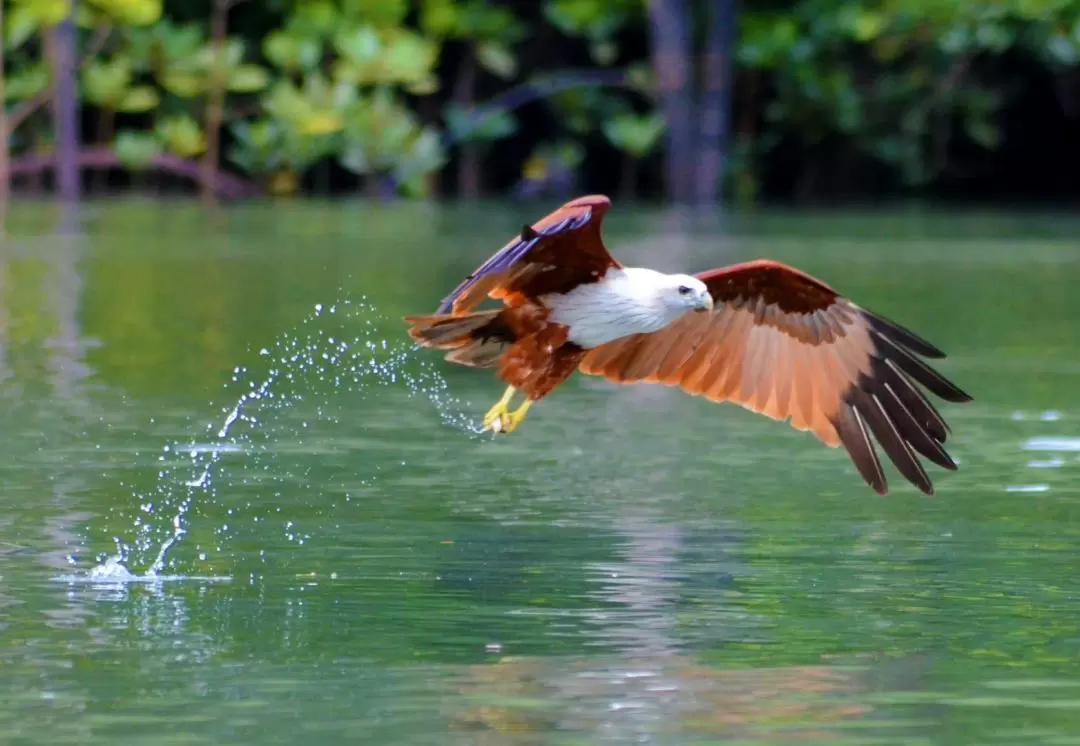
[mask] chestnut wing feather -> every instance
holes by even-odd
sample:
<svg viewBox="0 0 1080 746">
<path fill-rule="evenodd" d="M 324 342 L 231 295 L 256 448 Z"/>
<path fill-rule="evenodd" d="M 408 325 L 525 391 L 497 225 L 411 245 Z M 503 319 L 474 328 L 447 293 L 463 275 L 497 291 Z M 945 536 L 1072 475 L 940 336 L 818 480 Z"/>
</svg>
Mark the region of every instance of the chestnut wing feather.
<svg viewBox="0 0 1080 746">
<path fill-rule="evenodd" d="M 597 281 L 609 268 L 622 266 L 608 252 L 602 241 L 600 230 L 603 215 L 610 206 L 610 200 L 602 195 L 590 195 L 572 200 L 528 227 L 462 281 L 439 305 L 437 313 L 466 313 L 487 298 L 504 298 L 514 292 L 533 297 L 553 292 L 565 292 L 581 283 Z"/>
<path fill-rule="evenodd" d="M 905 328 L 855 305 L 818 280 L 784 264 L 762 260 L 699 273 L 715 300 L 712 314 L 688 314 L 661 332 L 635 335 L 595 348 L 582 360 L 579 371 L 620 383 L 649 382 L 678 386 L 686 392 L 716 401 L 729 401 L 811 433 L 830 447 L 844 446 L 862 477 L 880 494 L 886 494 L 888 485 L 870 435 L 876 439 L 903 476 L 925 493 L 934 494 L 932 485 L 918 455 L 952 471 L 957 467 L 943 446 L 949 431 L 945 421 L 916 383 L 948 402 L 967 402 L 972 398 L 917 357 L 943 358 L 943 352 Z"/>
</svg>

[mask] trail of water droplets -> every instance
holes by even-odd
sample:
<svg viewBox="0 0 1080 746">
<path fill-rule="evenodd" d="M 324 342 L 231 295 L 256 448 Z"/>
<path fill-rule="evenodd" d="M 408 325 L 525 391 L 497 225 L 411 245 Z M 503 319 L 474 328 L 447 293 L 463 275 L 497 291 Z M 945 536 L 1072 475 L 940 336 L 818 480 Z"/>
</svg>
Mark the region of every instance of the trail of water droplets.
<svg viewBox="0 0 1080 746">
<path fill-rule="evenodd" d="M 319 303 L 294 331 L 282 335 L 272 347 L 261 349 L 258 354 L 270 364 L 263 377 L 251 377 L 249 368 L 237 367 L 225 388 L 244 386 L 248 389 L 230 406 L 223 409 L 224 419 L 207 427 L 210 438 L 204 442 L 173 443 L 165 446 L 159 460 L 167 464 L 160 469 L 157 482 L 150 494 L 137 494 L 141 511 L 135 521 L 135 536 L 131 544 L 115 536 L 116 555 L 100 555 L 98 569 L 114 567 L 118 578 L 128 572 L 127 567 L 148 565 L 147 576 L 159 575 L 168 565 L 170 552 L 186 533 L 189 513 L 196 502 L 216 499 L 215 473 L 224 454 L 262 452 L 277 442 L 266 418 L 282 412 L 311 395 L 316 383 L 331 384 L 334 392 L 362 392 L 377 387 L 404 386 L 410 397 L 423 397 L 433 404 L 445 425 L 479 435 L 476 425 L 465 413 L 467 404 L 453 397 L 431 359 L 416 356 L 417 350 L 406 340 L 393 344 L 377 335 L 378 310 L 366 302 L 346 300 L 326 307 Z M 336 323 L 362 320 L 365 331 L 346 340 L 323 327 L 329 319 Z M 319 404 L 318 417 L 334 421 Z M 187 457 L 180 464 L 166 465 L 186 453 Z M 181 466 L 191 471 L 179 474 Z"/>
</svg>

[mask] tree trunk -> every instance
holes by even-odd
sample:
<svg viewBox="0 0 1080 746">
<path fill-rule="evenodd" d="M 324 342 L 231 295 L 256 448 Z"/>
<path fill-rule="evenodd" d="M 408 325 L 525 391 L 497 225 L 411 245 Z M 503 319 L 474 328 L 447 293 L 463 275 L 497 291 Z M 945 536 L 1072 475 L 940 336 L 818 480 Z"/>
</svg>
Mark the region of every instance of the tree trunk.
<svg viewBox="0 0 1080 746">
<path fill-rule="evenodd" d="M 425 96 L 420 98 L 417 105 L 422 121 L 426 123 L 438 121 L 440 112 L 439 107 L 439 102 L 435 96 Z M 442 190 L 441 178 L 442 168 L 425 176 L 427 187 L 426 198 L 431 199 L 438 199 Z M 447 140 L 444 133 L 443 138 L 444 147 Z"/>
<path fill-rule="evenodd" d="M 26 194 L 35 197 L 40 197 L 45 194 L 47 182 L 44 175 L 45 171 L 30 172 L 27 176 L 24 190 Z M 42 155 L 47 150 L 42 145 L 42 139 L 39 135 L 33 137 L 30 149 L 31 153 L 31 157 L 47 157 L 55 164 L 55 154 Z M 13 168 L 13 164 L 9 158 L 9 173 L 12 178 L 18 175 L 17 171 Z"/>
<path fill-rule="evenodd" d="M 625 153 L 623 159 L 622 172 L 620 180 L 620 199 L 627 202 L 630 202 L 635 199 L 636 184 L 637 178 L 637 158 L 629 153 Z"/>
<path fill-rule="evenodd" d="M 69 203 L 78 203 L 80 196 L 80 175 L 77 159 L 79 147 L 78 118 L 78 106 L 75 75 L 76 55 L 76 31 L 74 21 L 74 8 L 72 3 L 68 16 L 51 31 L 53 38 L 53 109 L 56 143 L 55 147 L 57 187 L 61 201 Z"/>
<path fill-rule="evenodd" d="M 8 123 L 6 106 L 0 105 L 0 237 L 6 235 L 6 219 L 10 197 L 9 148 Z M 4 35 L 0 32 L 0 104 L 6 100 L 4 57 L 5 52 Z M 5 28 L 3 1 L 0 1 L 0 30 Z"/>
<path fill-rule="evenodd" d="M 480 153 L 479 144 L 466 140 L 461 142 L 458 167 L 458 189 L 460 198 L 474 200 L 480 196 Z M 476 64 L 471 45 L 466 51 L 454 88 L 453 99 L 464 111 L 470 111 L 474 103 L 474 93 L 476 74 Z"/>
<path fill-rule="evenodd" d="M 372 202 L 377 202 L 380 197 L 380 181 L 381 177 L 378 173 L 373 172 L 364 176 L 364 191 L 366 199 Z"/>
<path fill-rule="evenodd" d="M 115 118 L 115 112 L 106 108 L 99 112 L 97 131 L 97 145 L 101 148 L 110 148 L 112 144 Z M 107 181 L 108 168 L 103 168 L 95 173 L 92 185 L 92 190 L 103 192 L 107 191 Z"/>
<path fill-rule="evenodd" d="M 325 199 L 330 197 L 331 191 L 331 160 L 324 160 L 315 167 L 314 182 L 314 190 L 316 195 Z"/>
<path fill-rule="evenodd" d="M 227 31 L 227 16 L 233 0 L 214 0 L 211 18 L 211 42 L 214 53 L 214 61 L 212 66 L 207 94 L 207 105 L 204 122 L 206 134 L 207 147 L 202 160 L 201 197 L 204 205 L 210 207 L 216 204 L 216 178 L 219 159 L 220 141 L 220 130 L 223 118 L 226 82 L 225 77 L 225 46 Z"/>
<path fill-rule="evenodd" d="M 692 88 L 692 41 L 689 29 L 689 10 L 686 0 L 648 0 L 652 57 L 662 109 L 667 123 L 667 184 L 668 198 L 678 204 L 688 203 L 692 198 L 694 179 L 694 161 L 695 121 L 693 116 L 694 104 Z"/>
<path fill-rule="evenodd" d="M 694 201 L 699 205 L 715 204 L 721 195 L 725 159 L 730 151 L 731 89 L 732 58 L 734 49 L 736 17 L 735 0 L 715 0 L 709 15 L 702 69 L 700 108 L 698 115 L 698 134 Z"/>
<path fill-rule="evenodd" d="M 759 109 L 760 70 L 749 70 L 745 73 L 741 87 L 742 91 L 741 114 L 732 137 L 732 146 L 742 149 L 747 158 L 745 166 L 733 181 L 735 197 L 739 202 L 749 204 L 755 202 L 761 185 L 753 154 L 751 150 L 757 135 L 756 113 Z"/>
</svg>

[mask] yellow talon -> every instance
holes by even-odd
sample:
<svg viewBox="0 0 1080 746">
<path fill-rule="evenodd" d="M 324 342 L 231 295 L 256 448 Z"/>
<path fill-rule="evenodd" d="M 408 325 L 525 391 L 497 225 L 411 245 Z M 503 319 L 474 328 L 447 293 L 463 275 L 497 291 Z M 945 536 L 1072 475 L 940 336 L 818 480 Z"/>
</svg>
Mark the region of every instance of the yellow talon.
<svg viewBox="0 0 1080 746">
<path fill-rule="evenodd" d="M 485 430 L 492 429 L 498 432 L 501 428 L 502 420 L 504 416 L 509 416 L 509 405 L 515 392 L 514 386 L 509 386 L 502 397 L 485 415 L 483 422 Z"/>
<path fill-rule="evenodd" d="M 502 431 L 508 433 L 514 431 L 521 423 L 525 418 L 528 411 L 534 402 L 530 400 L 525 400 L 516 411 L 505 414 L 502 420 Z"/>
<path fill-rule="evenodd" d="M 497 433 L 502 432 L 508 433 L 514 431 L 524 419 L 533 402 L 527 399 L 517 410 L 509 411 L 509 405 L 516 391 L 512 386 L 507 388 L 503 396 L 486 414 L 483 421 L 485 430 L 490 429 Z"/>
</svg>

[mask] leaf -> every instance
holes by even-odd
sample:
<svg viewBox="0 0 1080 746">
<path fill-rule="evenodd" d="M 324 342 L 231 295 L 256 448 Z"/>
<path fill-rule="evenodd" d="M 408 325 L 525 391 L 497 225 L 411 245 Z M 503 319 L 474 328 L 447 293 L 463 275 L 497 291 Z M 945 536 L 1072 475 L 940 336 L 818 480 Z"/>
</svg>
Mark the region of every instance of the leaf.
<svg viewBox="0 0 1080 746">
<path fill-rule="evenodd" d="M 602 131 L 611 144 L 636 158 L 641 158 L 648 154 L 658 143 L 666 127 L 666 123 L 661 115 L 654 113 L 647 115 L 624 114 L 604 121 L 602 125 Z"/>
<path fill-rule="evenodd" d="M 993 122 L 981 117 L 968 117 L 965 122 L 965 129 L 969 137 L 976 143 L 985 149 L 992 150 L 996 149 L 1000 143 L 1000 132 Z"/>
<path fill-rule="evenodd" d="M 383 73 L 375 82 L 394 83 L 403 83 L 418 82 L 430 76 L 438 56 L 438 49 L 432 42 L 414 33 L 406 31 L 399 31 L 389 35 L 379 62 Z"/>
<path fill-rule="evenodd" d="M 999 54 L 1011 47 L 1014 41 L 1014 36 L 1012 32 L 1005 24 L 991 23 L 980 24 L 976 31 L 975 38 L 979 45 L 995 53 Z"/>
<path fill-rule="evenodd" d="M 26 12 L 34 23 L 36 28 L 54 26 L 67 17 L 70 7 L 68 0 L 21 0 L 21 2 L 13 3 L 12 14 Z"/>
<path fill-rule="evenodd" d="M 129 9 L 126 14 L 126 20 L 130 25 L 139 26 L 146 26 L 155 23 L 161 18 L 163 11 L 163 0 L 135 0 L 126 3 Z"/>
<path fill-rule="evenodd" d="M 650 64 L 636 64 L 628 67 L 626 73 L 627 86 L 634 90 L 647 94 L 651 94 L 656 89 L 655 74 L 654 67 Z"/>
<path fill-rule="evenodd" d="M 290 168 L 285 168 L 273 172 L 267 183 L 267 188 L 270 193 L 276 196 L 289 196 L 295 194 L 299 188 L 299 176 L 296 171 Z"/>
<path fill-rule="evenodd" d="M 941 50 L 947 54 L 954 55 L 959 55 L 968 49 L 972 42 L 972 37 L 969 29 L 964 26 L 949 29 L 937 39 L 937 44 Z"/>
<path fill-rule="evenodd" d="M 421 146 L 440 144 L 429 142 L 430 135 L 420 140 L 422 132 L 412 111 L 406 107 L 391 88 L 377 88 L 367 97 L 361 100 L 351 109 L 345 130 L 345 149 L 339 160 L 342 166 L 355 173 L 382 173 L 398 167 L 416 151 L 418 140 Z M 418 155 L 430 155 L 431 151 L 420 150 Z"/>
<path fill-rule="evenodd" d="M 235 142 L 227 151 L 227 157 L 250 175 L 269 172 L 281 166 L 283 158 L 282 152 L 284 143 L 283 130 L 278 121 L 270 118 L 251 121 L 243 120 L 236 122 L 230 126 Z"/>
<path fill-rule="evenodd" d="M 116 110 L 130 84 L 132 75 L 130 63 L 124 57 L 111 60 L 94 59 L 84 68 L 80 77 L 84 95 L 93 104 Z"/>
<path fill-rule="evenodd" d="M 236 37 L 230 37 L 225 40 L 223 49 L 219 52 L 212 42 L 202 46 L 191 59 L 182 61 L 201 70 L 208 71 L 213 70 L 218 64 L 220 59 L 223 67 L 227 70 L 242 64 L 245 53 L 246 43 L 244 39 Z"/>
<path fill-rule="evenodd" d="M 547 162 L 545 158 L 538 153 L 534 153 L 523 163 L 522 170 L 522 178 L 528 181 L 541 181 L 546 178 L 548 171 Z"/>
<path fill-rule="evenodd" d="M 228 74 L 228 89 L 235 92 L 248 93 L 264 90 L 269 84 L 270 80 L 269 75 L 263 67 L 255 64 L 243 64 L 231 69 Z"/>
<path fill-rule="evenodd" d="M 411 2 L 407 0 L 341 0 L 343 13 L 349 20 L 367 23 L 379 28 L 389 28 L 399 26 L 404 23 L 405 19 L 409 12 Z"/>
<path fill-rule="evenodd" d="M 115 138 L 113 145 L 113 149 L 120 161 L 127 167 L 133 169 L 146 168 L 162 150 L 161 142 L 150 132 L 138 132 L 126 130 L 118 133 Z"/>
<path fill-rule="evenodd" d="M 341 166 L 347 170 L 357 175 L 366 175 L 372 171 L 371 165 L 365 152 L 362 146 L 357 143 L 348 148 L 338 157 L 338 161 Z"/>
<path fill-rule="evenodd" d="M 436 93 L 439 89 L 439 81 L 438 77 L 432 74 L 414 83 L 409 83 L 405 86 L 405 90 L 413 95 L 420 96 L 430 95 Z"/>
<path fill-rule="evenodd" d="M 879 36 L 886 26 L 886 18 L 884 13 L 879 10 L 873 10 L 866 8 L 860 8 L 852 24 L 852 34 L 857 41 L 865 43 L 875 39 Z"/>
<path fill-rule="evenodd" d="M 495 42 L 482 42 L 475 47 L 476 58 L 480 65 L 493 74 L 505 80 L 513 79 L 517 72 L 517 60 L 511 51 L 504 46 Z"/>
<path fill-rule="evenodd" d="M 546 19 L 568 36 L 585 36 L 594 42 L 611 38 L 623 25 L 629 17 L 620 3 L 609 0 L 551 0 L 543 7 Z"/>
<path fill-rule="evenodd" d="M 113 22 L 109 16 L 100 10 L 81 2 L 75 5 L 74 22 L 77 28 L 84 29 L 92 29 L 97 28 L 102 25 L 109 24 Z"/>
<path fill-rule="evenodd" d="M 471 112 L 467 111 L 461 105 L 454 103 L 449 103 L 445 108 L 443 113 L 446 129 L 450 132 L 453 139 L 458 140 L 463 138 L 466 133 L 471 127 Z"/>
<path fill-rule="evenodd" d="M 277 122 L 271 119 L 263 119 L 254 121 L 242 120 L 234 123 L 230 128 L 237 141 L 246 146 L 259 149 L 266 149 L 272 147 L 279 133 L 279 128 Z"/>
<path fill-rule="evenodd" d="M 90 4 L 95 6 L 112 19 L 121 23 L 134 26 L 145 26 L 155 23 L 160 19 L 163 9 L 162 0 L 89 0 Z"/>
<path fill-rule="evenodd" d="M 35 34 L 42 24 L 38 14 L 30 7 L 23 4 L 12 9 L 6 14 L 5 21 L 4 35 L 6 51 L 14 51 L 20 47 Z"/>
<path fill-rule="evenodd" d="M 286 132 L 284 139 L 284 150 L 282 160 L 284 165 L 298 171 L 302 172 L 318 161 L 328 158 L 338 151 L 331 137 L 314 137 L 290 132 Z"/>
<path fill-rule="evenodd" d="M 166 57 L 172 60 L 184 60 L 195 56 L 198 51 L 204 47 L 205 38 L 201 27 L 194 23 L 178 26 L 165 22 L 160 26 L 161 30 L 160 40 Z"/>
<path fill-rule="evenodd" d="M 160 97 L 157 91 L 151 86 L 136 86 L 126 92 L 117 107 L 118 111 L 129 113 L 140 113 L 150 111 L 157 107 Z"/>
<path fill-rule="evenodd" d="M 205 85 L 204 78 L 196 73 L 177 70 L 167 70 L 160 76 L 160 83 L 166 90 L 181 98 L 190 98 L 198 95 L 203 92 Z"/>
<path fill-rule="evenodd" d="M 1060 34 L 1054 34 L 1048 41 L 1046 45 L 1046 50 L 1054 61 L 1062 65 L 1071 66 L 1075 65 L 1080 59 L 1080 45 L 1076 44 L 1070 39 Z"/>
<path fill-rule="evenodd" d="M 439 170 L 446 162 L 446 157 L 439 132 L 431 127 L 426 127 L 415 137 L 408 152 L 395 169 L 395 174 L 399 181 L 408 181 L 418 175 L 424 175 Z"/>
<path fill-rule="evenodd" d="M 269 115 L 279 121 L 287 122 L 297 134 L 308 136 L 321 136 L 336 133 L 344 127 L 342 111 L 352 95 L 347 87 L 330 85 L 319 72 L 307 75 L 302 91 L 287 79 L 278 81 L 263 99 L 263 105 Z"/>
<path fill-rule="evenodd" d="M 302 71 L 309 71 L 318 65 L 322 51 L 322 46 L 320 42 L 314 39 L 299 36 L 283 31 L 278 30 L 270 33 L 263 42 L 263 54 L 277 67 L 285 69 L 298 69 Z"/>
<path fill-rule="evenodd" d="M 618 46 L 613 42 L 605 40 L 595 42 L 590 45 L 590 54 L 596 63 L 604 66 L 608 66 L 614 63 L 618 54 Z"/>
<path fill-rule="evenodd" d="M 291 80 L 281 79 L 262 97 L 262 103 L 268 114 L 278 120 L 293 123 L 299 122 L 311 112 L 312 106 Z"/>
<path fill-rule="evenodd" d="M 585 156 L 585 148 L 580 142 L 572 141 L 566 141 L 558 145 L 555 150 L 555 157 L 563 164 L 570 168 L 576 168 L 583 163 Z"/>
<path fill-rule="evenodd" d="M 426 35 L 437 38 L 455 36 L 460 29 L 460 11 L 452 0 L 423 0 L 420 11 L 420 27 Z"/>
<path fill-rule="evenodd" d="M 4 95 L 5 101 L 21 101 L 37 95 L 47 90 L 51 79 L 51 73 L 46 62 L 38 62 L 11 72 L 7 77 L 4 88 Z"/>
<path fill-rule="evenodd" d="M 326 90 L 325 96 L 330 106 L 339 111 L 346 111 L 358 102 L 360 95 L 356 87 L 340 82 L 333 82 Z"/>
<path fill-rule="evenodd" d="M 274 30 L 263 39 L 262 50 L 264 55 L 271 63 L 281 68 L 288 68 L 297 66 L 299 56 L 298 52 L 299 40 L 294 36 L 282 30 Z"/>
<path fill-rule="evenodd" d="M 506 111 L 501 111 L 476 122 L 476 127 L 473 131 L 471 136 L 477 140 L 491 142 L 512 136 L 517 130 L 517 122 L 514 116 Z"/>
<path fill-rule="evenodd" d="M 168 117 L 159 121 L 156 130 L 166 149 L 182 157 L 189 158 L 194 157 L 204 152 L 206 148 L 206 139 L 199 124 L 192 118 L 185 114 Z"/>
<path fill-rule="evenodd" d="M 294 25 L 296 30 L 317 35 L 328 36 L 341 26 L 342 19 L 334 3 L 327 0 L 306 0 L 297 4 L 290 19 L 290 25 Z"/>
<path fill-rule="evenodd" d="M 334 46 L 338 53 L 352 62 L 359 65 L 367 65 L 377 60 L 380 54 L 381 48 L 379 37 L 375 29 L 366 25 L 343 29 L 334 36 Z"/>
<path fill-rule="evenodd" d="M 508 137 L 517 131 L 517 123 L 513 115 L 506 111 L 478 110 L 465 110 L 460 105 L 451 103 L 443 111 L 448 130 L 452 133 L 454 139 L 466 142 L 490 142 Z"/>
<path fill-rule="evenodd" d="M 306 135 L 324 135 L 340 132 L 344 126 L 343 118 L 339 113 L 332 111 L 317 111 L 304 118 L 296 131 Z"/>
</svg>

